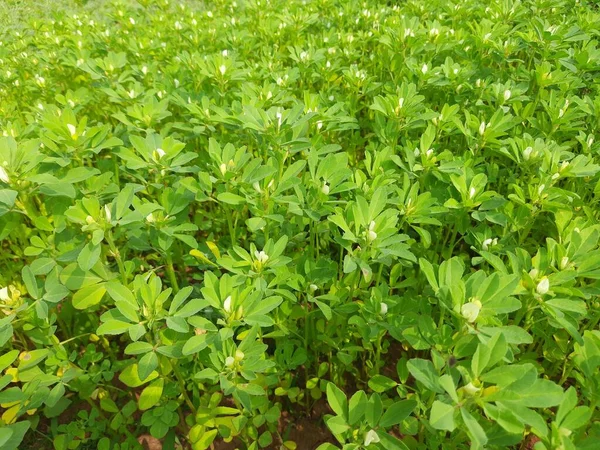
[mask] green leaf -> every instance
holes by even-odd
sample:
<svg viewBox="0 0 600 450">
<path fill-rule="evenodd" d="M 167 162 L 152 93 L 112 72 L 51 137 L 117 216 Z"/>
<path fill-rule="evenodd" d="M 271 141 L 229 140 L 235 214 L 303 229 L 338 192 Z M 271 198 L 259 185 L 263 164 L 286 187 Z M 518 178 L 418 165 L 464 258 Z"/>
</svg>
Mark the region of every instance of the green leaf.
<svg viewBox="0 0 600 450">
<path fill-rule="evenodd" d="M 386 391 L 397 386 L 397 382 L 383 375 L 378 374 L 369 379 L 368 385 L 374 392 L 381 393 Z"/>
<path fill-rule="evenodd" d="M 15 361 L 19 354 L 19 351 L 15 349 L 16 350 L 11 350 L 1 355 L 0 356 L 0 372 L 7 368 L 9 366 Z"/>
<path fill-rule="evenodd" d="M 141 381 L 145 381 L 150 375 L 158 366 L 158 358 L 155 352 L 149 352 L 142 357 L 138 363 L 138 376 Z"/>
<path fill-rule="evenodd" d="M 72 303 L 74 308 L 77 309 L 83 310 L 99 304 L 107 290 L 106 290 L 104 282 L 99 284 L 85 287 L 76 292 L 73 296 Z"/>
<path fill-rule="evenodd" d="M 349 409 L 348 422 L 349 425 L 353 425 L 357 423 L 362 417 L 365 413 L 365 409 L 367 402 L 367 396 L 362 390 L 355 393 L 350 399 L 348 409 Z"/>
<path fill-rule="evenodd" d="M 485 432 L 481 426 L 477 421 L 465 408 L 460 408 L 461 415 L 466 426 L 468 434 L 472 441 L 471 448 L 483 449 L 488 440 L 487 436 Z"/>
<path fill-rule="evenodd" d="M 98 261 L 100 257 L 101 251 L 101 245 L 95 245 L 90 242 L 81 250 L 77 259 L 78 264 L 81 269 L 86 272 L 92 269 Z"/>
<path fill-rule="evenodd" d="M 35 276 L 30 266 L 24 266 L 22 269 L 22 277 L 28 292 L 31 297 L 35 299 L 40 299 L 40 293 Z"/>
<path fill-rule="evenodd" d="M 443 393 L 443 390 L 439 384 L 438 379 L 439 375 L 435 369 L 432 362 L 424 359 L 415 358 L 410 360 L 407 364 L 408 369 L 412 376 L 430 390 L 437 393 Z"/>
<path fill-rule="evenodd" d="M 159 378 L 150 383 L 141 393 L 138 402 L 138 406 L 141 411 L 149 409 L 156 405 L 160 400 L 162 395 L 164 383 L 163 379 Z"/>
<path fill-rule="evenodd" d="M 430 413 L 430 418 L 429 420 L 432 427 L 438 430 L 444 430 L 452 432 L 456 427 L 454 417 L 455 410 L 454 406 L 444 403 L 436 399 L 433 404 Z"/>
<path fill-rule="evenodd" d="M 238 205 L 242 204 L 246 202 L 246 198 L 239 196 L 239 195 L 228 192 L 223 192 L 225 193 L 221 193 L 217 196 L 217 200 L 220 202 L 233 205 Z"/>
<path fill-rule="evenodd" d="M 396 402 L 389 406 L 384 413 L 379 422 L 379 426 L 383 428 L 387 428 L 394 425 L 398 424 L 407 418 L 417 406 L 417 401 L 410 399 Z"/>
<path fill-rule="evenodd" d="M 207 334 L 201 334 L 199 335 L 195 335 L 190 338 L 184 345 L 182 349 L 183 355 L 190 355 L 199 352 L 208 346 L 207 338 Z"/>
<path fill-rule="evenodd" d="M 348 404 L 347 399 L 344 393 L 334 384 L 330 382 L 327 384 L 326 391 L 327 399 L 330 406 L 335 413 L 339 416 L 346 418 L 348 414 Z"/>
<path fill-rule="evenodd" d="M 96 332 L 99 335 L 116 335 L 121 334 L 127 331 L 132 325 L 131 323 L 113 319 L 101 324 L 98 328 Z"/>
<path fill-rule="evenodd" d="M 150 374 L 146 380 L 141 380 L 138 375 L 138 364 L 131 364 L 124 369 L 119 376 L 119 380 L 129 387 L 135 388 L 155 379 L 158 377 L 158 373 L 155 371 Z"/>
<path fill-rule="evenodd" d="M 383 406 L 380 395 L 377 393 L 372 394 L 367 403 L 365 410 L 365 416 L 368 423 L 371 428 L 374 428 L 378 423 L 383 411 Z"/>
</svg>

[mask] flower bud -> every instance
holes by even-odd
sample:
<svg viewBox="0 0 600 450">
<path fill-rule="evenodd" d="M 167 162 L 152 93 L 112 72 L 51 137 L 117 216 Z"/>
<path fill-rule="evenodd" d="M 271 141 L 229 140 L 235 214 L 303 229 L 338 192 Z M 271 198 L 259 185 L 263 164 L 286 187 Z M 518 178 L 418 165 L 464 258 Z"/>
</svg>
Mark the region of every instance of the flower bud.
<svg viewBox="0 0 600 450">
<path fill-rule="evenodd" d="M 220 171 L 224 176 L 227 171 L 227 165 L 224 163 L 222 163 L 219 167 Z"/>
<path fill-rule="evenodd" d="M 479 387 L 477 387 L 471 382 L 464 386 L 464 391 L 470 395 L 473 395 L 480 391 L 482 389 Z"/>
<path fill-rule="evenodd" d="M 372 443 L 378 443 L 380 442 L 380 438 L 376 432 L 375 430 L 370 430 L 366 433 L 364 441 L 364 446 L 367 447 Z"/>
<path fill-rule="evenodd" d="M 225 300 L 223 306 L 225 312 L 230 313 L 231 313 L 232 309 L 232 300 L 231 296 L 228 296 Z"/>
<path fill-rule="evenodd" d="M 484 134 L 486 129 L 486 125 L 485 121 L 482 121 L 479 127 L 479 133 L 482 137 Z"/>
<path fill-rule="evenodd" d="M 230 356 L 228 356 L 225 361 L 225 366 L 230 369 L 234 367 L 235 361 L 234 357 Z"/>
<path fill-rule="evenodd" d="M 542 295 L 546 294 L 549 290 L 550 284 L 548 278 L 544 276 L 537 285 L 536 290 L 538 294 Z"/>
<path fill-rule="evenodd" d="M 91 224 L 95 223 L 95 219 L 90 215 L 89 214 L 86 218 L 86 222 L 88 225 L 92 225 Z"/>
<path fill-rule="evenodd" d="M 67 127 L 70 134 L 72 138 L 76 138 L 75 137 L 77 131 L 76 126 L 71 124 L 67 124 Z"/>
<path fill-rule="evenodd" d="M 219 68 L 219 70 L 222 76 L 223 75 L 224 75 L 226 71 L 226 69 L 227 69 L 225 65 L 221 65 Z"/>
<path fill-rule="evenodd" d="M 463 305 L 461 309 L 461 315 L 470 323 L 475 322 L 480 312 L 482 305 L 479 300 L 474 300 Z"/>
<path fill-rule="evenodd" d="M 10 179 L 4 167 L 0 165 L 0 181 L 4 182 L 4 183 L 8 184 L 10 183 Z"/>
<path fill-rule="evenodd" d="M 387 304 L 382 302 L 380 305 L 380 313 L 383 317 L 384 316 L 387 314 L 388 310 L 388 306 Z"/>
<path fill-rule="evenodd" d="M 560 265 L 560 269 L 563 270 L 567 268 L 569 264 L 569 258 L 566 256 L 565 256 L 561 258 Z"/>
<path fill-rule="evenodd" d="M 503 95 L 504 99 L 504 101 L 508 101 L 511 97 L 512 94 L 510 90 L 506 89 L 508 90 L 505 90 Z"/>
<path fill-rule="evenodd" d="M 235 356 L 235 360 L 238 361 L 244 360 L 243 359 L 245 355 L 241 350 L 236 350 Z"/>
<path fill-rule="evenodd" d="M 493 239 L 489 238 L 487 239 L 485 239 L 482 244 L 482 249 L 486 252 L 493 243 Z"/>
</svg>

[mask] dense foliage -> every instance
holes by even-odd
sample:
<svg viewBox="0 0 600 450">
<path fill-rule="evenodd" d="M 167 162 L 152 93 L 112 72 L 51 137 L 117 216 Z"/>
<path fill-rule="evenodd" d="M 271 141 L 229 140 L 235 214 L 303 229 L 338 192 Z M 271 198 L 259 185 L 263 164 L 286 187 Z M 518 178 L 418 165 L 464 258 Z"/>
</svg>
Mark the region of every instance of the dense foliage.
<svg viewBox="0 0 600 450">
<path fill-rule="evenodd" d="M 275 448 L 308 449 L 308 437 L 293 440 L 294 421 L 307 416 L 326 437 L 318 449 L 481 449 L 486 448 L 595 449 L 600 438 L 600 209 L 600 136 L 600 11 L 592 0 L 410 0 L 399 2 L 325 0 L 145 1 L 60 7 L 4 24 L 0 32 L 0 271 L 0 449 L 134 449 L 143 434 L 161 439 L 166 448 L 205 449 L 225 440 L 242 449 Z"/>
</svg>

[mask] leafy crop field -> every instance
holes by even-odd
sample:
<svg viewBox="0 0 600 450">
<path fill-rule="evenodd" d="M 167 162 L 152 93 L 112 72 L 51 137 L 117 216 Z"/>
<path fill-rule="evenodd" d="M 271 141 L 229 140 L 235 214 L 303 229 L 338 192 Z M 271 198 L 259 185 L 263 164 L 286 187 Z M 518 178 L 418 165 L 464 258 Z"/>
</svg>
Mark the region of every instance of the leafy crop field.
<svg viewBox="0 0 600 450">
<path fill-rule="evenodd" d="M 600 436 L 600 26 L 600 12 L 594 0 L 406 0 L 401 2 L 321 0 L 234 0 L 205 1 L 143 0 L 112 2 L 4 2 L 0 11 L 0 449 L 176 449 L 401 450 L 454 449 L 597 449 Z"/>
</svg>

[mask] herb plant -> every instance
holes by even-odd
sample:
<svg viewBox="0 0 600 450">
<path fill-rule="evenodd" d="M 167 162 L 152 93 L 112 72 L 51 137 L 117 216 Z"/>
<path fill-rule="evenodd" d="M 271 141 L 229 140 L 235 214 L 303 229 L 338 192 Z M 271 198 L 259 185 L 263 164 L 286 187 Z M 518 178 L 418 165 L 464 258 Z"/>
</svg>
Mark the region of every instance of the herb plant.
<svg viewBox="0 0 600 450">
<path fill-rule="evenodd" d="M 166 448 L 202 450 L 210 448 L 269 449 L 596 449 L 600 438 L 600 27 L 600 10 L 593 0 L 407 0 L 402 2 L 245 0 L 212 2 L 140 0 L 21 5 L 8 1 L 0 12 L 0 435 L 0 449 L 135 449 L 151 437 Z"/>
</svg>

